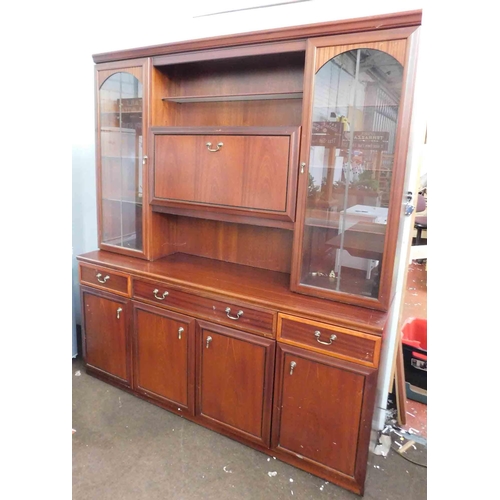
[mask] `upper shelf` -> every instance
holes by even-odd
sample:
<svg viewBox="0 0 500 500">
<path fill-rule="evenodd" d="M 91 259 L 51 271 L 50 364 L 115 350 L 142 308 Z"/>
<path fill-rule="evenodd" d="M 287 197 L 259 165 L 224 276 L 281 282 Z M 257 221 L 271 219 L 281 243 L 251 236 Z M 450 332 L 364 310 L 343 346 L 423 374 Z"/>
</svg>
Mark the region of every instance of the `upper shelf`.
<svg viewBox="0 0 500 500">
<path fill-rule="evenodd" d="M 206 102 L 242 101 L 261 100 L 293 99 L 302 99 L 303 93 L 301 92 L 284 92 L 280 93 L 250 93 L 221 95 L 209 95 L 187 96 L 175 96 L 162 98 L 162 101 L 181 103 Z"/>
</svg>

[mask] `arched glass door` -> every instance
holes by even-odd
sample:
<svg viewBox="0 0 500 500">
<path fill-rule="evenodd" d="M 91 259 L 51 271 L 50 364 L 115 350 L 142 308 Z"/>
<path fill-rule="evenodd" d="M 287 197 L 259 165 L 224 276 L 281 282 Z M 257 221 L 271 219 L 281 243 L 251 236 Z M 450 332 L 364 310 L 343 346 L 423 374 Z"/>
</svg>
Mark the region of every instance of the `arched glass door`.
<svg viewBox="0 0 500 500">
<path fill-rule="evenodd" d="M 101 233 L 101 243 L 123 248 L 142 251 L 143 247 L 143 170 L 143 94 L 142 83 L 132 72 L 124 71 L 112 73 L 99 88 L 99 118 L 101 203 L 100 207 Z"/>
<path fill-rule="evenodd" d="M 380 50 L 369 48 L 357 48 L 339 53 L 320 66 L 314 77 L 312 120 L 307 184 L 299 269 L 299 285 L 322 290 L 323 295 L 328 291 L 378 299 L 387 235 L 387 226 L 398 122 L 398 116 L 403 80 L 403 65 L 391 55 Z"/>
</svg>

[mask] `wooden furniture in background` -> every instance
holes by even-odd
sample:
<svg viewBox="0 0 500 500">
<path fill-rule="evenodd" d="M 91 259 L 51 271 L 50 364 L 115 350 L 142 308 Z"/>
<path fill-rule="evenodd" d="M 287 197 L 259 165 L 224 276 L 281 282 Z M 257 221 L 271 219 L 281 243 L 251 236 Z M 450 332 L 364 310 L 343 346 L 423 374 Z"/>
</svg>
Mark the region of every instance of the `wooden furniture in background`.
<svg viewBox="0 0 500 500">
<path fill-rule="evenodd" d="M 381 350 L 393 294 L 393 269 L 400 250 L 397 244 L 400 226 L 417 42 L 421 11 L 221 37 L 95 55 L 96 71 L 97 173 L 99 249 L 79 256 L 84 342 L 83 354 L 88 373 L 166 409 L 362 495 Z M 386 204 L 372 210 L 388 216 L 367 218 L 355 211 L 360 198 Z M 356 85 L 357 100 L 350 104 L 345 99 L 350 85 Z M 382 193 L 367 190 L 376 181 Z"/>
</svg>

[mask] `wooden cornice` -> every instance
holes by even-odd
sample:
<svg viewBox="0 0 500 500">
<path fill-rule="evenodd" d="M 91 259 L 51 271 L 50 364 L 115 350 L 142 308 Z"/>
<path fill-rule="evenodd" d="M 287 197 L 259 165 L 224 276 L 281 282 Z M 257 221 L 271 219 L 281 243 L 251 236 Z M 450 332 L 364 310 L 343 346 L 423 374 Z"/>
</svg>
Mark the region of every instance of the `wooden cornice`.
<svg viewBox="0 0 500 500">
<path fill-rule="evenodd" d="M 266 30 L 186 41 L 118 51 L 94 54 L 93 59 L 95 63 L 102 63 L 185 52 L 218 48 L 302 39 L 314 37 L 367 31 L 415 26 L 420 26 L 422 18 L 422 10 L 411 11 L 353 19 Z"/>
</svg>

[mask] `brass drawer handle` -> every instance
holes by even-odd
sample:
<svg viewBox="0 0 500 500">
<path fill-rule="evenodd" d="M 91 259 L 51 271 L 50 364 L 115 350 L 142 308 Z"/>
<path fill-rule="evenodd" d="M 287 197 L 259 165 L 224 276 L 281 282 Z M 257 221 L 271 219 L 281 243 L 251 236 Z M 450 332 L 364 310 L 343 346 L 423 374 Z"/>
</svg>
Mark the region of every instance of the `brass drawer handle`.
<svg viewBox="0 0 500 500">
<path fill-rule="evenodd" d="M 166 296 L 170 295 L 169 294 L 168 290 L 167 292 L 166 290 L 160 298 L 157 294 L 159 291 L 160 290 L 156 289 L 154 291 L 153 289 L 153 294 L 156 299 L 160 300 L 164 300 Z"/>
<path fill-rule="evenodd" d="M 208 150 L 208 151 L 213 152 L 217 152 L 223 147 L 223 143 L 221 142 L 218 143 L 216 147 L 216 149 L 211 149 L 212 143 L 207 141 L 206 146 Z"/>
<path fill-rule="evenodd" d="M 97 280 L 101 283 L 106 283 L 106 281 L 110 279 L 110 276 L 108 275 L 105 276 L 102 280 L 100 279 L 102 275 L 101 273 L 97 273 L 96 276 Z"/>
<path fill-rule="evenodd" d="M 334 340 L 336 340 L 337 336 L 334 334 L 333 333 L 330 337 L 329 342 L 325 342 L 320 340 L 320 338 L 321 332 L 318 330 L 314 332 L 317 342 L 318 342 L 324 345 L 331 345 Z"/>
<path fill-rule="evenodd" d="M 124 310 L 120 307 L 118 308 L 117 309 L 117 319 L 120 319 L 120 313 Z"/>
<path fill-rule="evenodd" d="M 233 320 L 237 320 L 244 314 L 242 310 L 240 310 L 238 311 L 236 316 L 231 316 L 230 314 L 231 310 L 228 306 L 225 310 L 226 313 L 228 318 Z"/>
<path fill-rule="evenodd" d="M 209 335 L 206 339 L 206 347 L 208 350 L 210 342 L 212 341 L 212 337 L 210 336 Z"/>
<path fill-rule="evenodd" d="M 294 361 L 293 360 L 290 364 L 290 375 L 293 375 L 293 371 L 296 366 L 297 363 Z"/>
<path fill-rule="evenodd" d="M 180 340 L 182 337 L 182 333 L 184 332 L 184 328 L 183 327 L 179 327 L 178 332 L 178 339 Z"/>
</svg>

